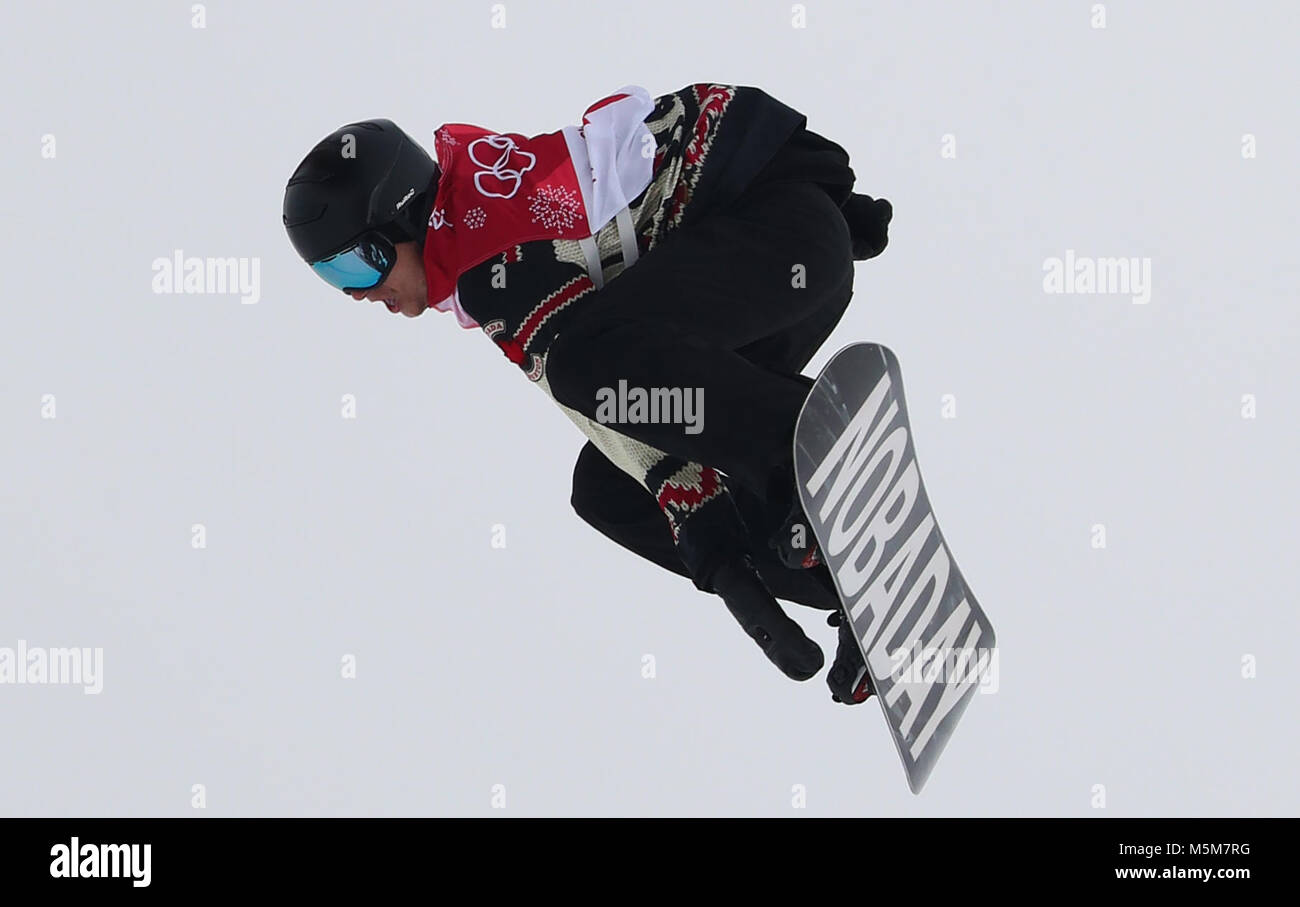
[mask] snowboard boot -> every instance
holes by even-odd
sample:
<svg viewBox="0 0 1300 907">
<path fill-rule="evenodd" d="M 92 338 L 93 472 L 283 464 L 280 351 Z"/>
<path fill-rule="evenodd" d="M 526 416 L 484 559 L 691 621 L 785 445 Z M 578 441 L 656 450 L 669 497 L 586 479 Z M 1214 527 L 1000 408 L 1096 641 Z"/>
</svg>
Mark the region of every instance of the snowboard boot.
<svg viewBox="0 0 1300 907">
<path fill-rule="evenodd" d="M 805 634 L 801 626 L 785 613 L 755 568 L 749 555 L 745 554 L 719 567 L 712 578 L 713 591 L 723 599 L 728 609 L 748 635 L 753 638 L 767 656 L 786 676 L 798 681 L 808 680 L 824 666 L 824 656 L 820 647 Z"/>
<path fill-rule="evenodd" d="M 796 491 L 796 481 L 792 460 L 787 459 L 772 470 L 767 495 L 767 506 L 771 513 L 784 515 L 779 524 L 768 536 L 768 546 L 783 565 L 791 569 L 806 569 L 814 567 L 822 563 L 816 541 Z"/>
<path fill-rule="evenodd" d="M 865 701 L 874 693 L 858 644 L 854 638 L 851 624 L 838 609 L 828 616 L 827 624 L 838 627 L 838 643 L 835 658 L 826 679 L 834 701 L 850 705 L 858 704 Z"/>
</svg>

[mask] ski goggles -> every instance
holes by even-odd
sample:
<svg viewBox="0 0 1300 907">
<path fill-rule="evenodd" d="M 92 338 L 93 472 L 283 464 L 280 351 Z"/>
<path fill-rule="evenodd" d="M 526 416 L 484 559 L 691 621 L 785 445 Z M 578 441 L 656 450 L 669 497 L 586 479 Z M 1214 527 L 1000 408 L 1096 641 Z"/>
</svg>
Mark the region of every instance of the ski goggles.
<svg viewBox="0 0 1300 907">
<path fill-rule="evenodd" d="M 396 250 L 393 243 L 386 237 L 376 232 L 365 235 L 350 247 L 334 255 L 310 264 L 311 269 L 333 287 L 349 293 L 373 288 L 383 282 L 390 273 L 396 260 Z"/>
</svg>

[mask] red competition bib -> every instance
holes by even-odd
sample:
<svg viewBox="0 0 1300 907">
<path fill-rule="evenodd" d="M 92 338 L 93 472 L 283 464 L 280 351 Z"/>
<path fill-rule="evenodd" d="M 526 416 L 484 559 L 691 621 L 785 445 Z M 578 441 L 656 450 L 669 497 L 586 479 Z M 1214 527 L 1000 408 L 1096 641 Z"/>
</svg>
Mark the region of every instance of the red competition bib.
<svg viewBox="0 0 1300 907">
<path fill-rule="evenodd" d="M 531 137 L 513 133 L 498 133 L 474 125 L 454 123 L 440 126 L 435 135 L 435 153 L 441 171 L 423 251 L 429 305 L 441 311 L 454 310 L 463 327 L 478 327 L 456 299 L 456 283 L 462 273 L 512 245 L 543 239 L 583 240 L 593 235 L 650 182 L 651 164 L 641 150 L 648 132 L 642 120 L 654 105 L 644 90 L 630 85 L 592 105 L 583 116 L 583 129 L 572 127 Z"/>
</svg>

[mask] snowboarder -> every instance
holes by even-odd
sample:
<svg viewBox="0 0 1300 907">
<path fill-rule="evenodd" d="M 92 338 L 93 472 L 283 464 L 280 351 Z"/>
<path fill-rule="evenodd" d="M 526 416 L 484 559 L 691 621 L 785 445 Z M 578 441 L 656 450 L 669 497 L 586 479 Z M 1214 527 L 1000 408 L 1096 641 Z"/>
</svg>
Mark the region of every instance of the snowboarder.
<svg viewBox="0 0 1300 907">
<path fill-rule="evenodd" d="M 449 122 L 434 130 L 436 161 L 394 123 L 382 119 L 348 124 L 320 141 L 295 170 L 286 189 L 282 216 L 293 246 L 320 277 L 356 300 L 382 301 L 390 311 L 414 318 L 429 308 L 454 314 L 461 327 L 481 330 L 590 437 L 574 465 L 571 504 L 580 517 L 614 542 L 720 596 L 737 621 L 786 676 L 806 681 L 824 666 L 823 652 L 782 609 L 778 598 L 827 611 L 840 636 L 827 682 L 834 700 L 854 705 L 871 695 L 860 654 L 794 492 L 792 437 L 796 417 L 813 381 L 800 372 L 831 333 L 853 295 L 854 261 L 872 258 L 886 248 L 890 203 L 851 191 L 856 179 L 843 147 L 806 128 L 806 116 L 755 87 L 698 82 L 654 99 L 640 86 L 628 85 L 588 106 L 579 125 L 531 137 Z M 702 395 L 703 419 L 688 430 L 678 421 L 610 417 L 609 394 L 614 387 Z"/>
</svg>

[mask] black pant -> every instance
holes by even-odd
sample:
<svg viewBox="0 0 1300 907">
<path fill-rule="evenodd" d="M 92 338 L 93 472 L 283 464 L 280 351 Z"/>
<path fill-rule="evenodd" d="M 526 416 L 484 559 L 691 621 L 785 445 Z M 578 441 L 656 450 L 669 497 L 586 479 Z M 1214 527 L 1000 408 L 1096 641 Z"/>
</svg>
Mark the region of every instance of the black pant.
<svg viewBox="0 0 1300 907">
<path fill-rule="evenodd" d="M 663 513 L 652 496 L 637 482 L 607 459 L 593 443 L 587 442 L 580 453 L 574 470 L 571 503 L 578 515 L 606 537 L 636 554 L 688 579 L 695 579 L 679 555 Z M 776 598 L 823 610 L 833 610 L 839 607 L 832 580 L 825 564 L 810 569 L 792 570 L 777 561 L 766 546 L 764 538 L 752 537 L 750 541 L 754 565 Z M 737 506 L 748 526 L 759 525 L 764 517 L 763 504 L 744 489 L 728 482 Z"/>
<path fill-rule="evenodd" d="M 784 181 L 753 185 L 731 206 L 676 231 L 602 289 L 577 322 L 558 333 L 547 353 L 547 378 L 556 400 L 597 419 L 597 391 L 626 381 L 629 387 L 703 389 L 704 426 L 698 434 L 686 434 L 683 424 L 619 423 L 616 430 L 672 454 L 719 469 L 762 499 L 772 467 L 791 454 L 794 423 L 811 385 L 798 374 L 837 324 L 851 296 L 854 273 L 848 225 L 835 202 L 816 183 Z"/>
<path fill-rule="evenodd" d="M 768 525 L 771 515 L 765 513 L 766 484 L 774 466 L 790 456 L 795 420 L 813 380 L 799 373 L 838 323 L 851 297 L 854 273 L 848 226 L 835 201 L 817 184 L 795 180 L 752 185 L 733 205 L 674 232 L 604 288 L 576 325 L 567 326 L 553 341 L 547 356 L 547 377 L 555 399 L 595 419 L 598 388 L 633 387 L 703 388 L 703 431 L 690 435 L 678 424 L 618 423 L 618 431 L 675 455 L 720 469 L 747 526 Z M 651 494 L 587 443 L 575 466 L 572 504 L 581 517 L 615 542 L 680 575 L 690 576 L 677 553 L 667 521 Z M 837 606 L 826 567 L 791 571 L 772 558 L 763 539 L 752 539 L 751 551 L 759 571 L 777 597 L 828 610 Z"/>
</svg>

